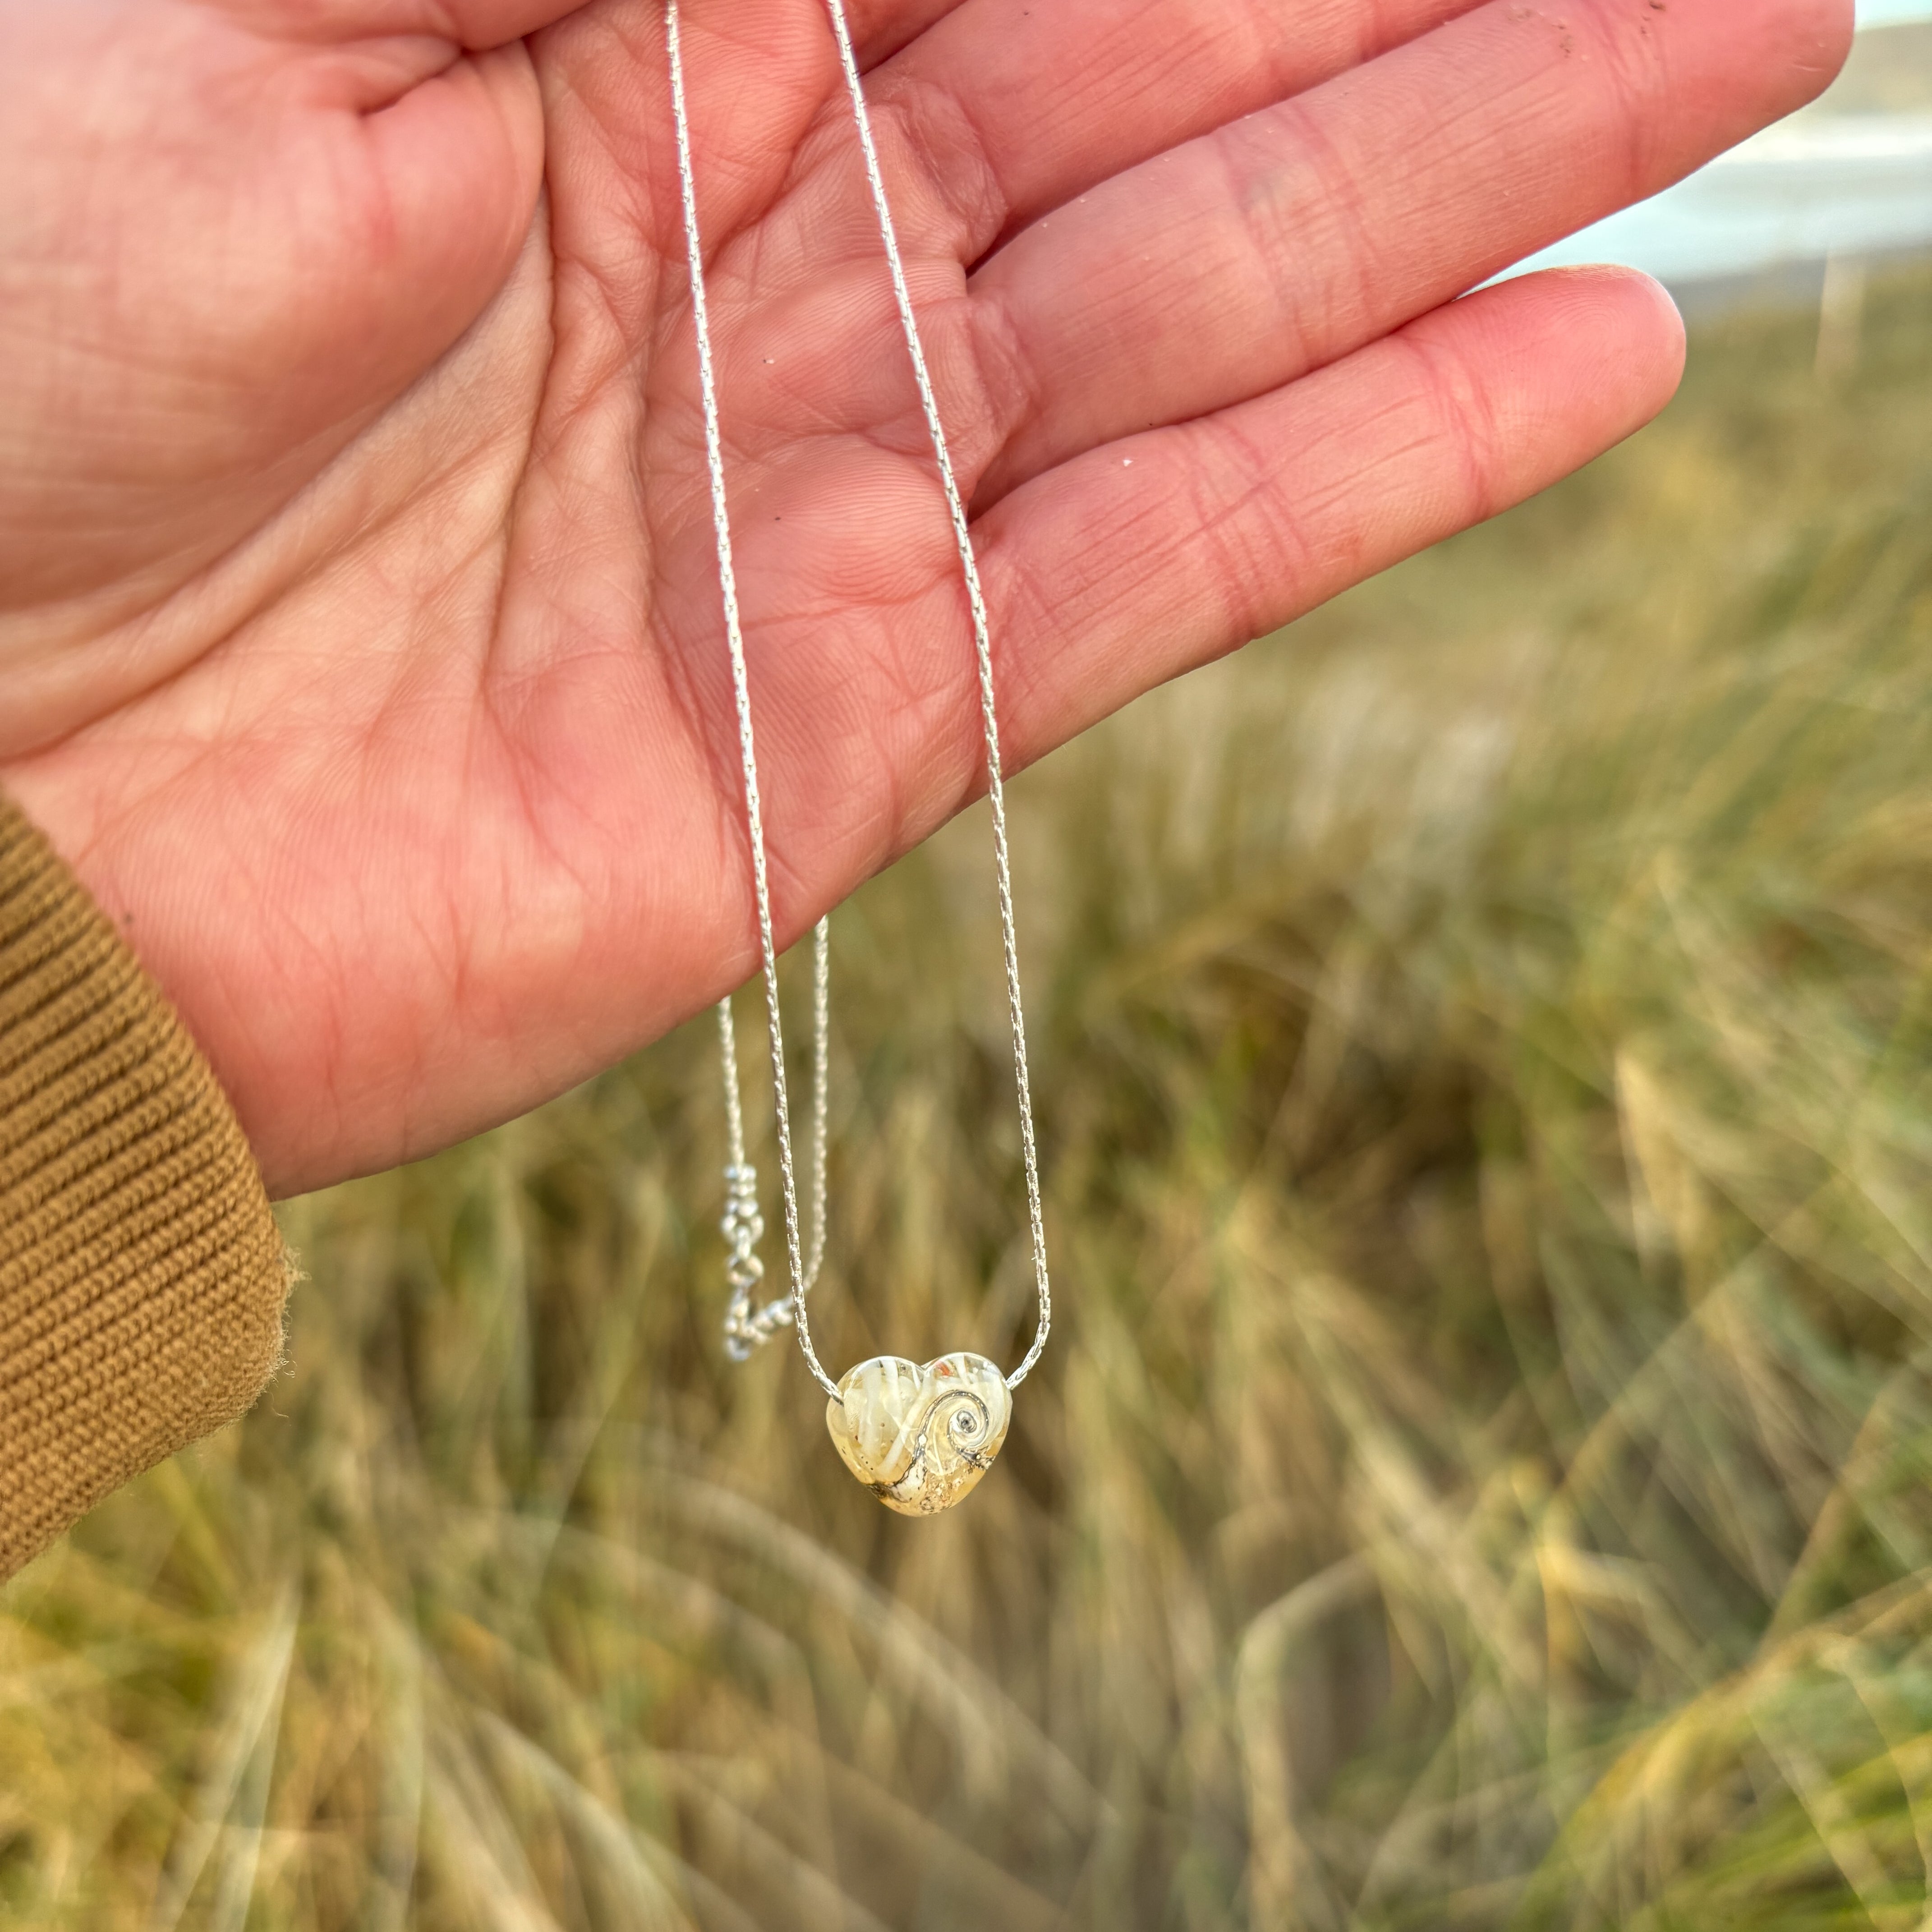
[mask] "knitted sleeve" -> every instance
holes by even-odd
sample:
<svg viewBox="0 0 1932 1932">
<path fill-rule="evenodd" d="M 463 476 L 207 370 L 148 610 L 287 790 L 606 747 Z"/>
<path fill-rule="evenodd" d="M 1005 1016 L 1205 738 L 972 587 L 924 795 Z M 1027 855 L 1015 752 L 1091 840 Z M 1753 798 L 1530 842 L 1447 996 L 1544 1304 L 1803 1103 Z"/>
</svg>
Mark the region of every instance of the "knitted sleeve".
<svg viewBox="0 0 1932 1932">
<path fill-rule="evenodd" d="M 0 1580 L 18 1569 L 111 1490 L 248 1408 L 279 1363 L 290 1266 L 250 1149 L 212 1073 L 159 992 L 102 916 L 16 807 L 0 796 Z"/>
</svg>

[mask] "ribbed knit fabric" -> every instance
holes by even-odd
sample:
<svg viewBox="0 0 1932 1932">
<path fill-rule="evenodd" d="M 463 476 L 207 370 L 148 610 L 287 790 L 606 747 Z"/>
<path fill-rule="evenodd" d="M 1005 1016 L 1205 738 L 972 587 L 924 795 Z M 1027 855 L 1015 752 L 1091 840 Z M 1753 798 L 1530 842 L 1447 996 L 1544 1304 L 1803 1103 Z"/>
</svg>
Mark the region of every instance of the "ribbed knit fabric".
<svg viewBox="0 0 1932 1932">
<path fill-rule="evenodd" d="M 245 1410 L 279 1364 L 290 1265 L 249 1148 L 212 1074 L 154 986 L 18 808 L 0 796 L 0 1579 L 12 1574 L 112 1488 Z"/>
</svg>

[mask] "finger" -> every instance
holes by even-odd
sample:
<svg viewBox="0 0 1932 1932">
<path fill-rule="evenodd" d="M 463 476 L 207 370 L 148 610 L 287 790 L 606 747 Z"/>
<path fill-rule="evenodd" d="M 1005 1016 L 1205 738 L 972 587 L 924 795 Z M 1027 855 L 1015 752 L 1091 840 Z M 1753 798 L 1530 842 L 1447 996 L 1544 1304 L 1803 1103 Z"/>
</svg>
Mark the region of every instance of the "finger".
<svg viewBox="0 0 1932 1932">
<path fill-rule="evenodd" d="M 1470 0 L 1143 0 L 1124 6 L 1118 0 L 965 0 L 878 74 L 870 86 L 883 122 L 898 132 L 916 166 L 956 166 L 962 150 L 971 152 L 992 178 L 1006 231 L 1153 154 L 1340 74 L 1468 10 Z M 979 233 L 966 246 L 968 260 L 992 245 L 994 234 Z"/>
<path fill-rule="evenodd" d="M 890 58 L 960 6 L 962 0 L 845 0 L 845 13 L 861 70 L 868 70 Z M 814 0 L 822 10 L 825 0 Z"/>
<path fill-rule="evenodd" d="M 1200 422 L 1154 431 L 1080 458 L 1010 496 L 980 525 L 985 579 L 996 605 L 1003 735 L 1017 764 L 1040 755 L 1148 688 L 1269 632 L 1395 561 L 1529 496 L 1634 430 L 1667 400 L 1682 370 L 1682 326 L 1666 296 L 1647 278 L 1617 269 L 1575 269 L 1525 278 L 1456 302 L 1300 383 Z M 953 757 L 970 770 L 971 719 L 961 718 Z"/>
<path fill-rule="evenodd" d="M 1660 5 L 1656 0 L 1574 0 L 1559 18 L 1512 0 L 1497 0 L 1340 81 L 1227 128 L 1117 178 L 1017 238 L 974 280 L 982 363 L 1010 373 L 999 403 L 1013 427 L 1010 440 L 982 486 L 981 504 L 1073 453 L 1152 424 L 1184 420 L 1280 386 L 1472 286 L 1537 248 L 1667 183 L 1817 90 L 1842 54 L 1849 11 L 1837 0 L 1718 0 L 1700 6 Z"/>
<path fill-rule="evenodd" d="M 244 19 L 253 29 L 274 38 L 314 44 L 339 44 L 360 39 L 391 37 L 443 43 L 468 52 L 489 50 L 536 32 L 582 8 L 585 0 L 229 0 L 229 10 Z"/>
<path fill-rule="evenodd" d="M 488 50 L 539 31 L 574 14 L 591 10 L 587 0 L 239 0 L 257 22 L 288 38 L 331 42 L 385 34 L 442 40 L 468 51 Z M 956 7 L 959 0 L 846 0 L 847 17 L 862 62 L 871 65 L 903 46 Z M 663 0 L 626 0 L 618 7 L 607 1 L 601 10 L 628 12 L 656 21 Z M 738 0 L 687 0 L 687 10 L 696 19 L 734 11 Z M 793 0 L 796 10 L 824 15 L 826 0 Z"/>
</svg>

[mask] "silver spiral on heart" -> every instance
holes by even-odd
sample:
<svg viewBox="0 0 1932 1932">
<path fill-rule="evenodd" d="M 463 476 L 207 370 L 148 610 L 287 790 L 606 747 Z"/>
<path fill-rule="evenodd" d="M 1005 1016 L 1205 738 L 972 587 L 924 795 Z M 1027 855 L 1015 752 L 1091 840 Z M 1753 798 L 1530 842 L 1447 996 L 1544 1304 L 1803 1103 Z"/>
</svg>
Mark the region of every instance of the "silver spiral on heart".
<svg viewBox="0 0 1932 1932">
<path fill-rule="evenodd" d="M 992 1426 L 991 1413 L 986 1402 L 979 1396 L 966 1390 L 952 1390 L 940 1396 L 934 1406 L 933 1418 L 940 1423 L 945 1438 L 951 1448 L 967 1460 L 982 1467 L 986 1460 L 980 1449 L 989 1438 Z"/>
</svg>

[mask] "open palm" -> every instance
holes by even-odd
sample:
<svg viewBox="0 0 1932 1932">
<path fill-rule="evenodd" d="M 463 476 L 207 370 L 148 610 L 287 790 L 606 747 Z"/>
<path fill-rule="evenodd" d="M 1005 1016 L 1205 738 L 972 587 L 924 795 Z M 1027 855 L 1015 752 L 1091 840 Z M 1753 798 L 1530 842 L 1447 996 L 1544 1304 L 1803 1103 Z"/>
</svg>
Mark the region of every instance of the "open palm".
<svg viewBox="0 0 1932 1932">
<path fill-rule="evenodd" d="M 233 1096 L 273 1186 L 287 1191 L 423 1152 L 558 1090 L 696 1010 L 752 970 L 755 933 L 709 515 L 659 0 L 0 0 L 0 779 L 48 831 L 172 995 Z M 1008 760 L 1024 764 L 1159 681 L 1241 644 L 1383 565 L 1539 488 L 1646 420 L 1672 390 L 1682 354 L 1676 316 L 1649 284 L 1608 271 L 1532 278 L 1452 300 L 1532 248 L 1670 180 L 1822 86 L 1850 32 L 1844 0 L 865 0 L 852 13 L 934 382 L 972 509 L 992 616 Z M 686 0 L 686 51 L 781 943 L 975 794 L 980 749 L 964 601 L 820 0 Z"/>
</svg>

